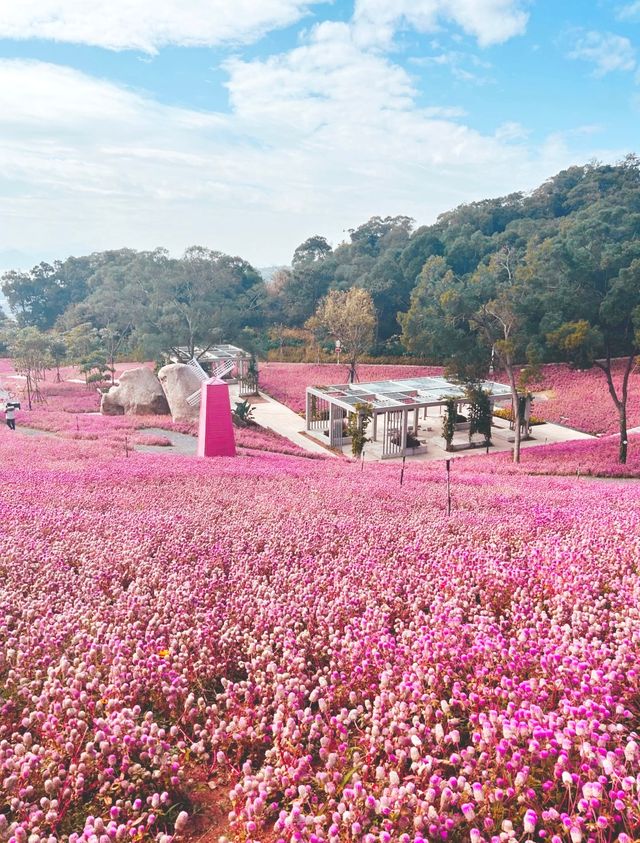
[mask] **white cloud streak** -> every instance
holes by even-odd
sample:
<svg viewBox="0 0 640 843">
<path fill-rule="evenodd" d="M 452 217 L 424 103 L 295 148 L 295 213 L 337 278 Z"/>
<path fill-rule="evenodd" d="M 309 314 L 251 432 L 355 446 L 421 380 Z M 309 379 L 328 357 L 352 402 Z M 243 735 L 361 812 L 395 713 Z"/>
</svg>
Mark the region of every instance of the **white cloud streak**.
<svg viewBox="0 0 640 843">
<path fill-rule="evenodd" d="M 634 2 L 625 4 L 618 8 L 616 15 L 618 19 L 623 21 L 640 22 L 640 0 L 634 0 Z"/>
<path fill-rule="evenodd" d="M 113 50 L 133 49 L 153 53 L 165 45 L 209 46 L 232 42 L 243 43 L 254 41 L 269 30 L 289 25 L 300 19 L 317 0 L 187 0 L 111 0 L 107 3 L 96 0 L 0 0 L 0 38 L 19 39 L 36 38 L 102 47 Z"/>
<path fill-rule="evenodd" d="M 518 0 L 393 0 L 356 0 L 354 19 L 357 40 L 363 45 L 369 46 L 388 47 L 392 41 L 396 30 L 405 24 L 425 33 L 437 31 L 444 23 L 452 23 L 476 39 L 482 47 L 501 43 L 514 36 L 523 34 L 529 17 Z"/>
<path fill-rule="evenodd" d="M 319 4 L 320 0 L 149 0 L 112 0 L 107 4 L 93 0 L 0 0 L 0 38 L 21 39 L 36 38 L 96 46 L 114 50 L 132 49 L 153 53 L 165 45 L 204 46 L 254 41 L 267 31 L 294 23 Z M 522 8 L 522 0 L 364 0 L 356 0 L 353 22 L 356 39 L 361 46 L 388 48 L 398 27 L 409 26 L 420 32 L 434 32 L 445 24 L 453 24 L 476 39 L 481 46 L 500 43 L 525 31 L 528 15 Z"/>
<path fill-rule="evenodd" d="M 572 48 L 568 53 L 568 58 L 586 61 L 594 66 L 593 75 L 600 78 L 613 71 L 633 71 L 636 66 L 636 57 L 635 50 L 629 38 L 608 32 L 586 31 L 577 34 Z"/>
</svg>

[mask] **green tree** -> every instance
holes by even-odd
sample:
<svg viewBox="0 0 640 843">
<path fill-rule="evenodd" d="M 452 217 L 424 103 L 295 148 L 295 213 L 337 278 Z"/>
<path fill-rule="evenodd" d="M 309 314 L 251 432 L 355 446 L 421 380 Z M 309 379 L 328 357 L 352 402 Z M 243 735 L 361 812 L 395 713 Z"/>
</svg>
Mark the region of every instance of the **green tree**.
<svg viewBox="0 0 640 843">
<path fill-rule="evenodd" d="M 325 238 L 317 235 L 308 239 L 294 250 L 291 270 L 281 270 L 274 278 L 268 292 L 267 303 L 267 310 L 271 324 L 281 323 L 289 327 L 300 327 L 314 314 L 320 301 L 326 294 L 334 279 L 336 263 L 331 249 Z"/>
<path fill-rule="evenodd" d="M 60 368 L 64 363 L 68 356 L 68 348 L 67 343 L 63 334 L 57 331 L 50 331 L 47 336 L 48 340 L 48 349 L 52 364 L 56 370 L 56 382 L 61 382 Z"/>
<path fill-rule="evenodd" d="M 25 395 L 30 411 L 33 407 L 33 403 L 44 401 L 40 386 L 45 377 L 46 371 L 52 364 L 49 347 L 49 339 L 46 334 L 31 325 L 26 327 L 18 328 L 12 334 L 9 346 L 9 351 L 16 372 L 24 376 L 25 380 Z"/>
<path fill-rule="evenodd" d="M 548 341 L 562 351 L 566 358 L 578 366 L 595 366 L 603 372 L 609 393 L 618 415 L 619 431 L 619 461 L 624 464 L 627 460 L 628 450 L 627 417 L 629 389 L 629 380 L 637 356 L 640 352 L 640 259 L 636 259 L 628 266 L 590 292 L 594 293 L 599 302 L 597 310 L 588 305 L 590 296 L 576 297 L 574 313 L 588 317 L 563 323 L 557 330 L 547 336 Z M 621 357 L 623 366 L 621 384 L 616 388 L 614 377 L 614 360 Z"/>
<path fill-rule="evenodd" d="M 347 433 L 351 438 L 351 443 L 352 455 L 357 458 L 361 456 L 365 445 L 369 440 L 366 435 L 366 432 L 372 416 L 373 410 L 372 406 L 366 402 L 357 402 L 354 406 L 354 412 L 349 414 L 349 418 L 347 424 Z"/>
<path fill-rule="evenodd" d="M 402 330 L 402 343 L 408 351 L 426 357 L 438 364 L 444 364 L 449 374 L 462 376 L 464 380 L 481 375 L 487 368 L 490 359 L 485 348 L 480 344 L 469 319 L 479 305 L 478 288 L 456 277 L 442 256 L 432 256 L 425 264 L 420 274 L 417 285 L 411 295 L 408 312 L 397 314 Z"/>
<path fill-rule="evenodd" d="M 169 352 L 181 359 L 190 359 L 198 349 L 204 351 L 218 342 L 236 340 L 243 328 L 260 325 L 266 289 L 263 279 L 245 260 L 201 247 L 194 246 L 188 249 L 180 260 L 172 260 L 164 253 L 158 253 L 152 268 L 147 265 L 136 279 L 137 306 L 134 310 L 136 332 L 148 353 L 156 356 L 161 352 Z"/>
<path fill-rule="evenodd" d="M 68 357 L 70 362 L 79 368 L 80 372 L 85 375 L 85 383 L 99 382 L 105 380 L 108 374 L 107 354 L 99 332 L 91 323 L 82 323 L 64 333 L 64 337 L 68 350 Z"/>
<path fill-rule="evenodd" d="M 87 279 L 94 272 L 90 258 L 70 258 L 65 261 L 56 261 L 53 265 L 43 262 L 28 271 L 20 271 L 12 270 L 2 275 L 2 290 L 20 326 L 32 326 L 42 330 L 50 329 L 68 307 L 84 298 L 87 292 Z"/>
<path fill-rule="evenodd" d="M 492 421 L 491 402 L 488 393 L 478 384 L 471 383 L 467 385 L 466 392 L 469 401 L 468 416 L 470 424 L 469 429 L 469 440 L 476 433 L 483 435 L 487 446 L 491 444 L 491 431 Z"/>
</svg>

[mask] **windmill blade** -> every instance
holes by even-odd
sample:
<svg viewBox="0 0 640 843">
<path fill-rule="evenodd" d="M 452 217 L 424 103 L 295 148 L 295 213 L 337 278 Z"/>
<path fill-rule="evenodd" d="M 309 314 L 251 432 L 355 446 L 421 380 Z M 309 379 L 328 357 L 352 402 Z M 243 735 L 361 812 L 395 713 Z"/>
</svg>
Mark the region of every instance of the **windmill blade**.
<svg viewBox="0 0 640 843">
<path fill-rule="evenodd" d="M 221 362 L 217 364 L 213 369 L 212 375 L 214 379 L 221 379 L 227 374 L 231 372 L 235 364 L 234 360 L 229 359 Z"/>
<path fill-rule="evenodd" d="M 187 403 L 191 406 L 194 407 L 199 405 L 201 400 L 201 391 L 197 390 L 186 398 Z"/>
<path fill-rule="evenodd" d="M 200 381 L 203 382 L 209 379 L 209 377 L 196 358 L 192 358 L 186 365 L 189 367 Z"/>
</svg>

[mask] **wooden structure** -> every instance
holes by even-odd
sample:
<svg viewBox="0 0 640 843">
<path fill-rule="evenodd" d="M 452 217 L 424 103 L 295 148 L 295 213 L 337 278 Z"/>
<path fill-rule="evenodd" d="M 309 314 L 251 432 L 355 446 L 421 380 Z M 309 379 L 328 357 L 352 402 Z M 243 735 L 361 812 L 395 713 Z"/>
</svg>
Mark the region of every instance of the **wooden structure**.
<svg viewBox="0 0 640 843">
<path fill-rule="evenodd" d="M 194 349 L 194 358 L 203 368 L 213 370 L 218 368 L 221 364 L 231 361 L 232 365 L 228 373 L 232 380 L 237 380 L 240 398 L 258 394 L 258 381 L 257 364 L 253 356 L 241 348 L 228 344 L 219 344 L 204 350 L 198 348 Z M 190 357 L 187 348 L 177 348 L 177 354 L 172 358 L 173 362 L 184 362 Z"/>
</svg>

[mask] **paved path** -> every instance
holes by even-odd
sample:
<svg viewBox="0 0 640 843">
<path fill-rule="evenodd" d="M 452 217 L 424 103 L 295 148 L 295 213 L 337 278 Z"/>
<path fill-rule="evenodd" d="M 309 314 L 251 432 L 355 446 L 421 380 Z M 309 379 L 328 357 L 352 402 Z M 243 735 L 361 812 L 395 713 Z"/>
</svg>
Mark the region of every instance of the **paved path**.
<svg viewBox="0 0 640 843">
<path fill-rule="evenodd" d="M 306 451 L 334 457 L 337 455 L 318 442 L 310 439 L 303 435 L 305 424 L 304 420 L 289 408 L 261 392 L 255 404 L 251 397 L 247 399 L 253 408 L 253 417 L 258 424 L 279 434 Z M 232 408 L 239 399 L 237 385 L 230 385 L 230 396 Z"/>
<path fill-rule="evenodd" d="M 133 445 L 134 450 L 139 451 L 157 453 L 178 453 L 189 456 L 195 456 L 197 451 L 197 438 L 191 435 L 160 428 L 151 427 L 140 429 L 140 434 L 154 434 L 168 439 L 172 442 L 172 447 L 167 446 L 136 444 Z"/>
<path fill-rule="evenodd" d="M 57 437 L 57 434 L 53 432 L 22 426 L 17 424 L 15 432 L 25 435 L 34 436 Z"/>
</svg>

